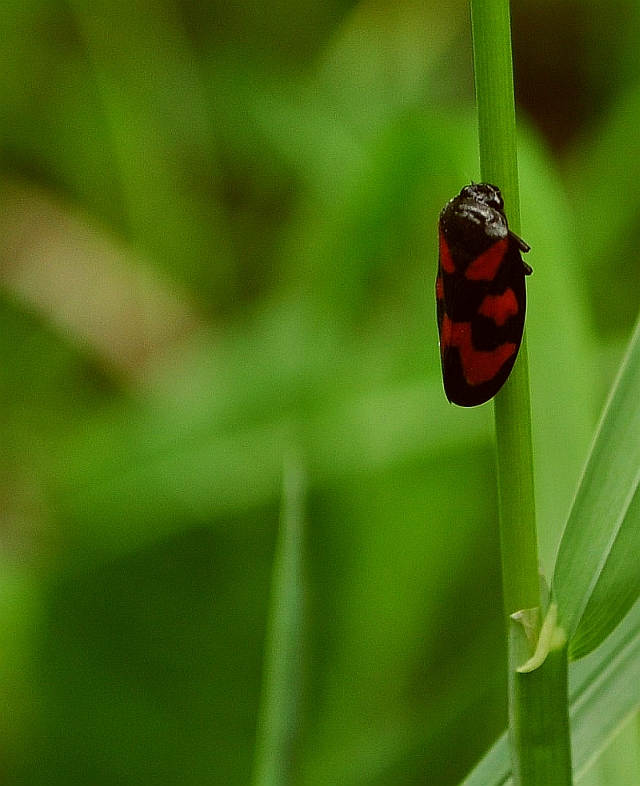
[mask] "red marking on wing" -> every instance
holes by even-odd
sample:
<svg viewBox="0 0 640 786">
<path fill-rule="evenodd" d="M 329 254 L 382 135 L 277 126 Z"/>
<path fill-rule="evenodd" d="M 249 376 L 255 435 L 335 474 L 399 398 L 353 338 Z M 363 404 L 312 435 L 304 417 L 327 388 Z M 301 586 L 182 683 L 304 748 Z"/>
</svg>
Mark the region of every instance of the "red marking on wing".
<svg viewBox="0 0 640 786">
<path fill-rule="evenodd" d="M 485 297 L 480 306 L 479 311 L 480 314 L 493 320 L 499 326 L 503 326 L 508 319 L 518 313 L 519 309 L 518 303 L 515 294 L 510 287 L 501 295 L 489 295 Z"/>
<path fill-rule="evenodd" d="M 444 287 L 442 277 L 438 275 L 436 282 L 436 296 L 438 300 L 444 300 Z"/>
<path fill-rule="evenodd" d="M 446 273 L 451 274 L 455 273 L 456 269 L 450 253 L 448 245 L 441 231 L 439 232 L 439 259 L 441 267 Z"/>
<path fill-rule="evenodd" d="M 517 350 L 517 345 L 511 342 L 506 342 L 492 351 L 479 351 L 474 349 L 472 342 L 471 322 L 452 322 L 446 314 L 443 317 L 441 333 L 441 345 L 443 349 L 447 347 L 455 347 L 459 350 L 461 365 L 466 382 L 471 386 L 476 386 L 489 381 L 494 378 L 504 364 Z"/>
<path fill-rule="evenodd" d="M 467 268 L 464 275 L 470 280 L 477 281 L 481 280 L 485 281 L 489 281 L 493 280 L 503 260 L 508 247 L 508 237 L 495 243 L 483 253 L 478 256 Z"/>
<path fill-rule="evenodd" d="M 440 334 L 440 342 L 442 348 L 448 347 L 452 345 L 452 331 L 453 323 L 445 313 L 443 317 Z"/>
</svg>

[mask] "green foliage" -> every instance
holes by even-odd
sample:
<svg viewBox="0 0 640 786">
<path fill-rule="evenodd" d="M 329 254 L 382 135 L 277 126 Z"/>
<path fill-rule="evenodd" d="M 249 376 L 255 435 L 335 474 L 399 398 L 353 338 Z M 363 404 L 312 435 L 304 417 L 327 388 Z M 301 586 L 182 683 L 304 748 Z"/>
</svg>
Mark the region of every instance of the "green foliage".
<svg viewBox="0 0 640 786">
<path fill-rule="evenodd" d="M 572 754 L 576 784 L 586 783 L 605 784 L 607 779 L 600 781 L 592 765 L 608 748 L 612 739 L 620 733 L 625 719 L 633 718 L 637 707 L 637 694 L 629 687 L 637 685 L 640 678 L 640 604 L 636 605 L 604 644 L 569 670 L 570 718 L 572 737 Z M 463 786 L 500 786 L 512 783 L 510 775 L 510 756 L 505 732 L 475 769 L 463 782 Z"/>
<path fill-rule="evenodd" d="M 462 412 L 446 404 L 441 388 L 433 291 L 438 210 L 463 184 L 478 177 L 467 6 L 457 2 L 278 3 L 58 2 L 5 2 L 0 70 L 2 112 L 0 204 L 0 389 L 2 396 L 0 615 L 0 743 L 5 781 L 17 784 L 247 784 L 253 767 L 284 457 L 297 447 L 305 459 L 309 615 L 296 776 L 300 786 L 405 786 L 459 783 L 507 723 L 491 408 Z M 583 100 L 593 109 L 560 143 L 529 88 L 523 90 L 519 145 L 522 235 L 532 245 L 527 328 L 540 548 L 548 576 L 594 430 L 637 310 L 636 195 L 633 190 L 638 117 L 637 21 L 632 15 L 601 37 L 602 3 L 577 4 L 583 49 L 568 52 L 565 59 L 585 64 Z M 574 752 L 582 769 L 638 704 L 635 638 L 619 643 L 638 606 L 600 647 L 569 669 L 574 694 Z M 516 83 L 529 84 L 518 56 L 518 29 L 534 37 L 534 21 L 562 6 L 552 1 L 541 7 L 514 2 Z M 606 100 L 594 102 L 589 73 L 607 87 Z M 603 61 L 602 48 L 621 53 Z"/>
<path fill-rule="evenodd" d="M 552 591 L 558 604 L 560 624 L 569 638 L 571 655 L 575 658 L 583 657 L 599 645 L 618 624 L 640 595 L 638 560 L 640 553 L 640 438 L 640 324 L 635 333 L 594 442 L 562 540 L 555 569 Z"/>
<path fill-rule="evenodd" d="M 266 641 L 263 686 L 256 746 L 254 780 L 255 786 L 284 786 L 294 778 L 299 737 L 302 684 L 306 610 L 304 572 L 304 472 L 300 458 L 291 456 L 284 467 L 283 509 L 275 555 L 271 597 L 271 616 Z"/>
</svg>

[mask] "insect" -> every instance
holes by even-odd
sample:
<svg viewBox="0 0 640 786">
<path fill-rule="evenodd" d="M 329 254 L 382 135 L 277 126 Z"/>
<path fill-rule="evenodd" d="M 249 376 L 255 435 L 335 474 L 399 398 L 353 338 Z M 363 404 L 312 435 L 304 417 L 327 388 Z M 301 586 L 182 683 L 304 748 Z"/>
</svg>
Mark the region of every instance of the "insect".
<svg viewBox="0 0 640 786">
<path fill-rule="evenodd" d="M 502 195 L 497 187 L 486 183 L 471 183 L 446 204 L 439 217 L 439 261 L 436 285 L 437 312 L 442 370 L 445 393 L 450 402 L 465 407 L 477 406 L 493 398 L 506 381 L 514 365 L 523 335 L 526 305 L 525 276 L 532 274 L 532 269 L 522 258 L 521 253 L 529 252 L 530 246 L 508 228 Z"/>
</svg>

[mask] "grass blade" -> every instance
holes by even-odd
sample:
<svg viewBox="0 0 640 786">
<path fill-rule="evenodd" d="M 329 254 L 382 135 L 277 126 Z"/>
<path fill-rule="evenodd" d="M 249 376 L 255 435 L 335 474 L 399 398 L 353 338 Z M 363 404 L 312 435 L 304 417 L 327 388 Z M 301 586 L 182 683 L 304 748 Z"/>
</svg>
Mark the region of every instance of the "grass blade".
<svg viewBox="0 0 640 786">
<path fill-rule="evenodd" d="M 254 786 L 284 786 L 292 783 L 300 704 L 302 659 L 302 632 L 304 619 L 303 564 L 303 515 L 304 481 L 301 465 L 297 459 L 290 458 L 285 467 L 283 509 L 274 562 L 270 618 L 267 634 L 261 706 L 258 727 L 257 749 L 253 782 Z"/>
<path fill-rule="evenodd" d="M 635 492 L 610 553 L 586 606 L 570 645 L 570 655 L 574 660 L 585 656 L 599 645 L 611 632 L 630 609 L 640 594 L 640 488 L 636 487 Z"/>
<path fill-rule="evenodd" d="M 552 594 L 558 606 L 559 623 L 568 634 L 571 657 L 582 657 L 599 645 L 624 616 L 640 594 L 640 573 L 638 569 L 640 549 L 640 326 L 639 321 L 605 410 L 585 468 L 560 546 L 552 586 Z"/>
</svg>

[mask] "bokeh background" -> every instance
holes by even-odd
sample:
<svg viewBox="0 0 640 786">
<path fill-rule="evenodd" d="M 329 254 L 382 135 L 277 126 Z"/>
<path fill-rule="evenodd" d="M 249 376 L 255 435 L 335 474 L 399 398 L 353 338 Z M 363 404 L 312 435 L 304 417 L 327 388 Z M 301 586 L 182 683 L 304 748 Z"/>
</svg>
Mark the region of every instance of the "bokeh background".
<svg viewBox="0 0 640 786">
<path fill-rule="evenodd" d="M 2 0 L 0 65 L 0 783 L 22 785 L 248 784 L 251 777 L 273 554 L 280 510 L 283 457 L 300 455 L 308 481 L 306 528 L 308 604 L 304 701 L 295 769 L 301 786 L 404 786 L 457 783 L 506 724 L 491 404 L 468 412 L 448 405 L 441 388 L 433 291 L 438 211 L 464 184 L 478 177 L 468 6 L 463 0 L 125 0 Z M 640 3 L 635 0 L 514 0 L 512 10 L 519 127 L 523 237 L 531 244 L 528 328 L 541 552 L 547 574 L 597 418 L 639 308 Z"/>
</svg>

